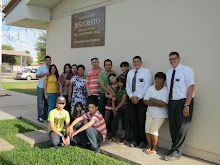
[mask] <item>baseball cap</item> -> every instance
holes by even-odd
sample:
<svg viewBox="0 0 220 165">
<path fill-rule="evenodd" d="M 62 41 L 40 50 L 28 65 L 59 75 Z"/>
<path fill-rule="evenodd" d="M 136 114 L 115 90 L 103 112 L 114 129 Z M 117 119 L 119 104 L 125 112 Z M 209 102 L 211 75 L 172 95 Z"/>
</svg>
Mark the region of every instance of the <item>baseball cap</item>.
<svg viewBox="0 0 220 165">
<path fill-rule="evenodd" d="M 59 104 L 60 103 L 62 103 L 66 104 L 66 100 L 65 97 L 61 96 L 58 97 L 56 102 Z"/>
</svg>

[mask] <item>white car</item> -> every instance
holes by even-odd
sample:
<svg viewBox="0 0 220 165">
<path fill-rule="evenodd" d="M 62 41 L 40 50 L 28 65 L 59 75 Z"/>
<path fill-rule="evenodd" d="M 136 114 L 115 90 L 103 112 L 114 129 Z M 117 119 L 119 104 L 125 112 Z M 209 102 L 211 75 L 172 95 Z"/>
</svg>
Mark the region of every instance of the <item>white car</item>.
<svg viewBox="0 0 220 165">
<path fill-rule="evenodd" d="M 36 73 L 37 69 L 32 69 L 30 70 L 26 70 L 22 72 L 17 73 L 16 79 L 27 79 L 25 80 L 38 79 L 36 77 Z"/>
</svg>

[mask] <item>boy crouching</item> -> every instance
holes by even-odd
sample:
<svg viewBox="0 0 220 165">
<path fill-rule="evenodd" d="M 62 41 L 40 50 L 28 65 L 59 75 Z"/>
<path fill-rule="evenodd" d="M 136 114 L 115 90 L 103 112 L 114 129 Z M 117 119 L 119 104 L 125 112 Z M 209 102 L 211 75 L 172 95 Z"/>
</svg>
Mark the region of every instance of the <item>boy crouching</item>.
<svg viewBox="0 0 220 165">
<path fill-rule="evenodd" d="M 100 151 L 100 142 L 105 140 L 105 138 L 107 134 L 106 125 L 102 115 L 101 114 L 98 110 L 98 106 L 96 101 L 91 101 L 89 104 L 89 112 L 80 117 L 75 119 L 72 123 L 67 131 L 71 137 L 71 141 L 74 141 L 74 138 L 76 138 L 76 135 L 80 138 L 82 139 L 86 137 L 89 141 L 91 145 L 92 148 L 90 148 L 96 152 L 94 153 L 99 153 Z M 85 124 L 82 124 L 80 121 L 84 120 L 85 119 L 89 120 L 89 122 Z M 73 131 L 73 127 L 75 127 L 76 131 Z"/>
<path fill-rule="evenodd" d="M 66 100 L 63 96 L 59 96 L 56 102 L 57 108 L 53 109 L 49 114 L 48 118 L 49 124 L 48 130 L 49 130 L 50 143 L 51 147 L 57 148 L 58 145 L 62 146 L 66 145 L 65 146 L 70 144 L 70 138 L 68 135 L 66 138 L 66 131 L 64 127 L 64 120 L 66 123 L 67 130 L 70 124 L 70 117 L 68 111 L 67 111 L 63 109 L 66 104 Z"/>
</svg>

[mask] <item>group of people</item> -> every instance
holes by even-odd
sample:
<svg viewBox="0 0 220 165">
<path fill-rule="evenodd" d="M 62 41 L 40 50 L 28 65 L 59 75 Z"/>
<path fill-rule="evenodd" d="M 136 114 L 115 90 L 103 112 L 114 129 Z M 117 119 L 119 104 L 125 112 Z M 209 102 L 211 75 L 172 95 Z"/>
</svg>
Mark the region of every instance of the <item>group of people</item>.
<svg viewBox="0 0 220 165">
<path fill-rule="evenodd" d="M 193 110 L 194 87 L 195 83 L 193 70 L 185 65 L 180 64 L 180 58 L 178 52 L 171 52 L 169 55 L 170 64 L 172 68 L 166 74 L 162 72 L 155 73 L 154 79 L 156 84 L 152 85 L 152 77 L 149 69 L 142 67 L 142 60 L 140 56 L 134 56 L 133 61 L 134 69 L 131 69 L 128 62 L 124 61 L 120 65 L 122 73 L 117 75 L 112 68 L 112 62 L 109 58 L 104 61 L 104 69 L 100 68 L 98 58 L 92 58 L 91 61 L 92 68 L 85 77 L 85 69 L 84 65 L 75 65 L 65 64 L 63 73 L 59 76 L 56 66 L 51 64 L 51 56 L 45 56 L 45 64 L 40 66 L 36 74 L 39 79 L 37 88 L 38 96 L 38 121 L 42 123 L 44 118 L 49 124 L 50 145 L 57 148 L 57 145 L 67 145 L 71 144 L 89 146 L 96 152 L 100 152 L 100 142 L 105 140 L 109 142 L 118 140 L 117 133 L 119 120 L 122 120 L 122 134 L 118 143 L 135 147 L 145 148 L 144 153 L 151 155 L 155 155 L 158 150 L 158 144 L 159 130 L 167 117 L 169 120 L 169 125 L 172 142 L 172 148 L 165 153 L 164 160 L 174 160 L 179 158 L 182 154 L 184 147 L 187 133 L 189 128 Z M 64 128 L 64 120 L 66 124 L 66 131 Z M 167 80 L 167 86 L 164 84 Z"/>
</svg>

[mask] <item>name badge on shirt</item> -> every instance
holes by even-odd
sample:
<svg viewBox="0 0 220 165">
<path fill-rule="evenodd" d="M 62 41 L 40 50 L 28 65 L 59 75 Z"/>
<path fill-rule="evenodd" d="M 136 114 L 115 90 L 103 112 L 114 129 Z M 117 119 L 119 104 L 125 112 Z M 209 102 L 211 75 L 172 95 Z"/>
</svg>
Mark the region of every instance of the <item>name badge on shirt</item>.
<svg viewBox="0 0 220 165">
<path fill-rule="evenodd" d="M 177 79 L 176 77 L 176 82 L 179 82 L 180 80 L 181 79 Z"/>
<path fill-rule="evenodd" d="M 144 82 L 144 80 L 145 79 L 141 78 L 140 77 L 139 82 Z"/>
</svg>

